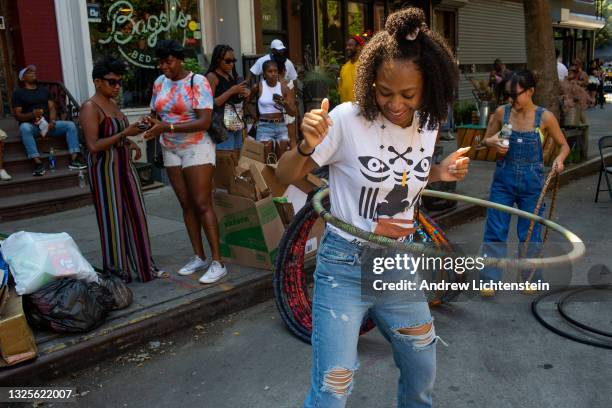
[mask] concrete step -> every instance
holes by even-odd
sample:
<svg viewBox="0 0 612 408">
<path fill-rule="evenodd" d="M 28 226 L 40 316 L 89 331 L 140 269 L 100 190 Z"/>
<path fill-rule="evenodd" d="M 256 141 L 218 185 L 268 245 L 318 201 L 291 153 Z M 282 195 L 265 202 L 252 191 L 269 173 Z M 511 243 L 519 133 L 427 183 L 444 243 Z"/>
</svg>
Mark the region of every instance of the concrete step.
<svg viewBox="0 0 612 408">
<path fill-rule="evenodd" d="M 8 181 L 0 182 L 0 196 L 3 202 L 5 198 L 21 195 L 37 193 L 37 192 L 74 187 L 78 187 L 79 183 L 78 174 L 79 170 L 71 170 L 65 167 L 61 167 L 53 171 L 48 171 L 43 177 L 37 177 L 32 175 L 31 169 L 26 170 L 22 170 L 16 173 L 11 173 L 12 180 Z M 87 170 L 83 170 L 86 177 L 87 177 Z"/>
<path fill-rule="evenodd" d="M 0 201 L 0 222 L 19 219 L 27 218 L 49 214 L 76 208 L 91 204 L 92 200 L 90 190 L 88 185 L 84 188 L 79 188 L 77 183 L 77 187 L 70 187 L 48 190 L 42 190 L 34 193 L 14 195 L 15 196 L 3 197 Z"/>
<path fill-rule="evenodd" d="M 12 174 L 16 174 L 28 172 L 32 172 L 34 165 L 32 160 L 27 158 L 26 154 L 18 154 L 13 153 L 4 155 L 4 166 L 7 171 Z M 57 170 L 67 168 L 70 158 L 70 153 L 64 148 L 62 149 L 56 149 L 55 153 L 56 165 Z M 40 156 L 44 164 L 48 166 L 48 151 L 43 153 L 42 150 Z"/>
<path fill-rule="evenodd" d="M 45 138 L 36 138 L 38 150 L 41 153 L 48 153 L 51 148 L 55 148 L 57 150 L 67 150 L 67 145 L 65 137 L 45 137 Z M 9 138 L 4 141 L 4 155 L 19 155 L 26 156 L 26 150 L 18 134 L 9 134 Z"/>
</svg>

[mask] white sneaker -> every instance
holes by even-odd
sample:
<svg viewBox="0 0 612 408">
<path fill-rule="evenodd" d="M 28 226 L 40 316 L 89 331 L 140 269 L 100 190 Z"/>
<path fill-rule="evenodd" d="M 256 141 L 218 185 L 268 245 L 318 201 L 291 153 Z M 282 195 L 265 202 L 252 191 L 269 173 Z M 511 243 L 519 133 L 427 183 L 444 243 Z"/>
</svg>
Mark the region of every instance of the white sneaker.
<svg viewBox="0 0 612 408">
<path fill-rule="evenodd" d="M 199 280 L 200 283 L 207 284 L 213 283 L 219 280 L 227 274 L 227 267 L 223 266 L 217 261 L 213 261 L 210 266 L 208 270 Z"/>
<path fill-rule="evenodd" d="M 177 272 L 179 275 L 186 276 L 205 269 L 208 264 L 198 256 L 194 255 L 186 265 L 184 266 Z"/>
<path fill-rule="evenodd" d="M 12 179 L 12 177 L 7 173 L 5 169 L 0 169 L 0 180 L 4 181 L 8 181 Z"/>
</svg>

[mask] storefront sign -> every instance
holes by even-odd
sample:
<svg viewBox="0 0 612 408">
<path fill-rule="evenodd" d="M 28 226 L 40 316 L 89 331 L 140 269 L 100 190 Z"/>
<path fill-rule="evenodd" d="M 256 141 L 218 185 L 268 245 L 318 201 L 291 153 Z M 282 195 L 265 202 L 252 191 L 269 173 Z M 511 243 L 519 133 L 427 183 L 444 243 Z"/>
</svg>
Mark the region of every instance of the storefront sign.
<svg viewBox="0 0 612 408">
<path fill-rule="evenodd" d="M 98 39 L 99 44 L 108 44 L 115 43 L 119 52 L 132 64 L 144 68 L 156 69 L 156 64 L 152 52 L 160 38 L 160 34 L 167 32 L 177 32 L 184 40 L 186 28 L 192 16 L 186 14 L 180 9 L 181 5 L 179 0 L 168 0 L 169 13 L 162 12 L 158 15 L 143 13 L 141 18 L 136 17 L 134 7 L 130 1 L 121 0 L 114 3 L 108 8 L 107 17 L 111 29 L 107 37 Z"/>
<path fill-rule="evenodd" d="M 100 5 L 98 4 L 92 3 L 88 3 L 87 6 L 87 10 L 88 20 L 89 22 L 98 23 L 102 21 L 101 18 L 101 14 Z"/>
</svg>

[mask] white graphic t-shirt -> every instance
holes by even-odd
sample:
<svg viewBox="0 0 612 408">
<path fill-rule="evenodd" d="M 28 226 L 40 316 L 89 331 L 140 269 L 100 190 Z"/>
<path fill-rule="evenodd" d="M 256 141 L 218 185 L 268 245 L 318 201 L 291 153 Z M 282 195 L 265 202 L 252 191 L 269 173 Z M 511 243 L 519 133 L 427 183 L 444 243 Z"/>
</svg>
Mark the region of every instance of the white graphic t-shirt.
<svg viewBox="0 0 612 408">
<path fill-rule="evenodd" d="M 414 231 L 413 219 L 414 207 L 427 183 L 438 130 L 419 129 L 418 111 L 410 127 L 402 128 L 390 122 L 381 114 L 377 120 L 370 122 L 360 115 L 358 106 L 348 101 L 336 107 L 329 114 L 333 122 L 325 138 L 312 155 L 313 160 L 320 166 L 329 165 L 329 175 L 331 212 L 335 217 L 365 230 L 390 237 L 399 238 L 409 235 Z M 354 241 L 355 237 L 330 225 L 331 229 L 349 241 Z"/>
</svg>

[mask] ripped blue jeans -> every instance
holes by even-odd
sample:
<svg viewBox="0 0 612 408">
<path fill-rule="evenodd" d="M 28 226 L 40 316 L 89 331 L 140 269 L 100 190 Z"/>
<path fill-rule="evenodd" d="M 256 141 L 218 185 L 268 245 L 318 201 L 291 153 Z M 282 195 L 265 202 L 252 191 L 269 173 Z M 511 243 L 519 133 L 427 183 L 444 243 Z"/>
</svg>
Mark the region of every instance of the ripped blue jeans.
<svg viewBox="0 0 612 408">
<path fill-rule="evenodd" d="M 331 408 L 344 407 L 354 384 L 353 375 L 358 366 L 357 347 L 361 322 L 368 316 L 372 318 L 383 335 L 392 346 L 394 361 L 400 372 L 397 394 L 397 408 L 431 407 L 436 370 L 436 335 L 429 307 L 423 294 L 417 292 L 418 300 L 397 296 L 370 298 L 362 296 L 361 285 L 361 254 L 364 248 L 358 244 L 349 242 L 337 234 L 327 229 L 318 252 L 315 276 L 315 286 L 313 300 L 313 326 L 312 341 L 313 359 L 310 390 L 304 404 L 305 408 Z"/>
</svg>

